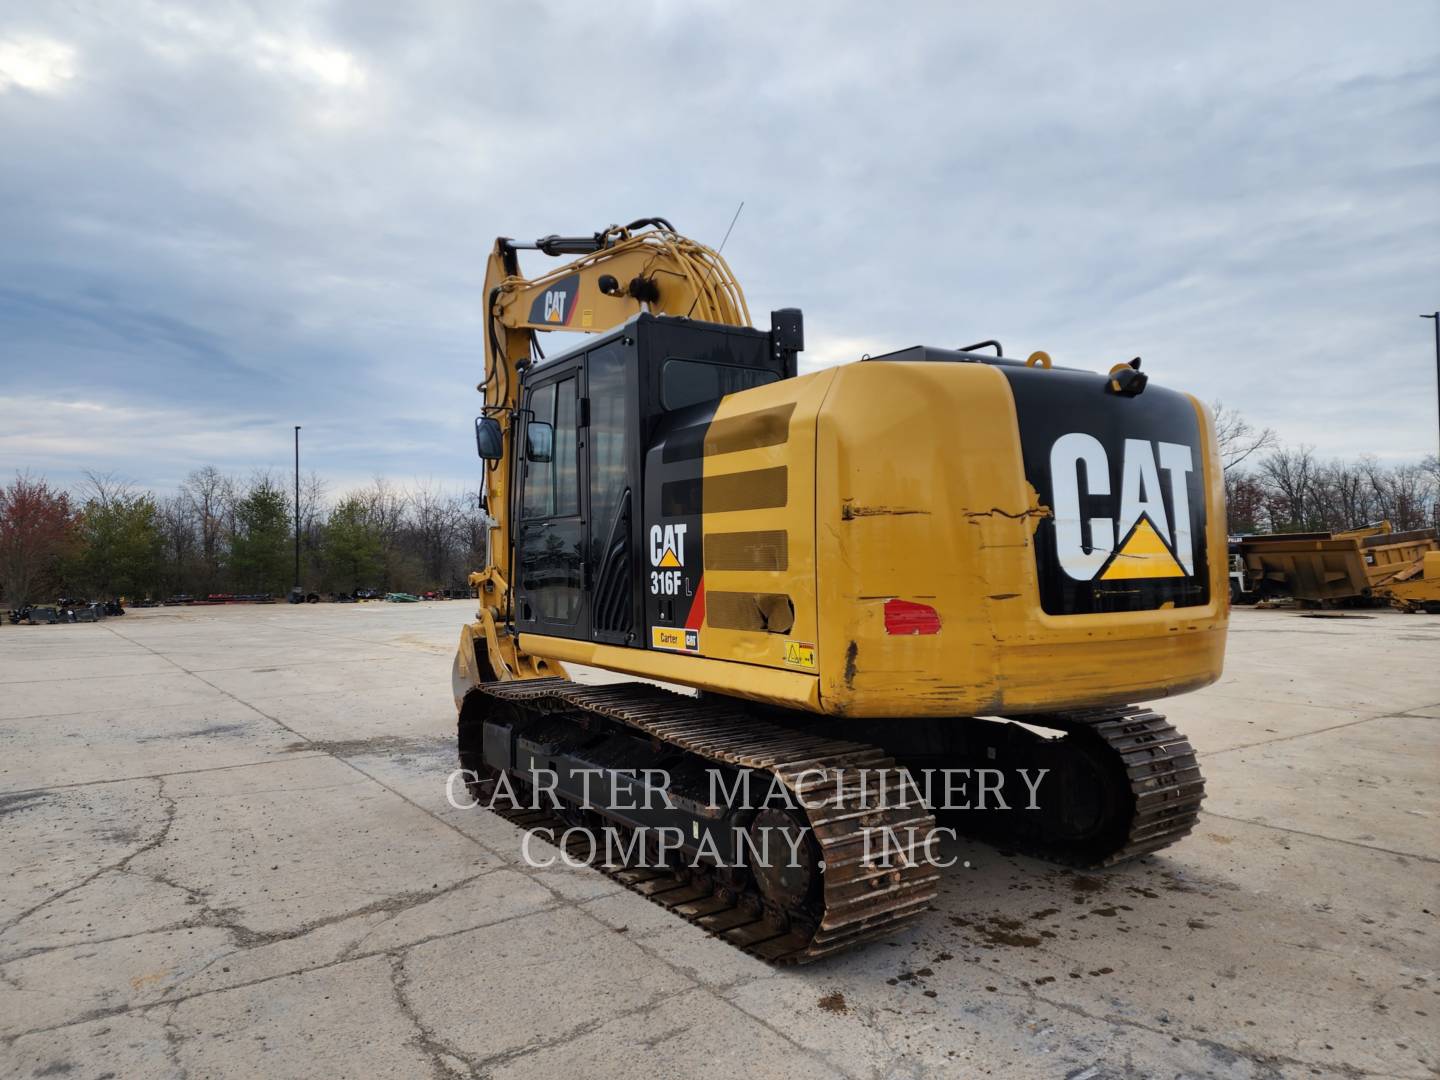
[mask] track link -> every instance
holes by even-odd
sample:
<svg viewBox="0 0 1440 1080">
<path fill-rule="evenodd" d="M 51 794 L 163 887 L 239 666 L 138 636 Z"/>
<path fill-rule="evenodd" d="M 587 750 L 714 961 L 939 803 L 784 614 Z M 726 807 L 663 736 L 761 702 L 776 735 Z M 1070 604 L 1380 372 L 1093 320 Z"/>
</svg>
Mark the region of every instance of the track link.
<svg viewBox="0 0 1440 1080">
<path fill-rule="evenodd" d="M 777 913 L 758 901 L 758 894 L 727 884 L 717 885 L 683 867 L 672 870 L 630 868 L 597 861 L 591 864 L 613 879 L 733 945 L 772 964 L 807 963 L 893 932 L 926 911 L 937 892 L 939 874 L 929 862 L 915 856 L 934 828 L 934 817 L 922 806 L 868 806 L 857 787 L 844 783 L 838 770 L 865 769 L 870 777 L 902 770 L 877 747 L 804 733 L 753 718 L 731 704 L 701 701 L 647 684 L 580 685 L 559 677 L 482 685 L 475 692 L 535 713 L 579 712 L 612 720 L 708 761 L 772 774 L 793 793 L 819 850 L 820 894 L 807 910 Z M 912 847 L 890 850 L 891 862 L 865 859 L 867 830 L 883 830 L 912 838 Z M 548 810 L 509 810 L 496 807 L 492 810 L 521 827 L 565 827 L 564 818 Z M 588 841 L 576 835 L 569 844 L 569 854 L 580 859 L 592 854 Z"/>
<path fill-rule="evenodd" d="M 1196 823 L 1206 787 L 1194 750 L 1187 738 L 1160 714 L 1146 707 L 1129 706 L 1023 718 L 1027 723 L 1059 730 L 1105 754 L 1122 774 L 1125 793 L 1119 801 L 1120 812 L 1129 814 L 1128 826 L 1107 849 L 1089 852 L 1025 841 L 1012 844 L 1028 854 L 1079 868 L 1100 869 L 1167 847 L 1187 835 Z"/>
</svg>

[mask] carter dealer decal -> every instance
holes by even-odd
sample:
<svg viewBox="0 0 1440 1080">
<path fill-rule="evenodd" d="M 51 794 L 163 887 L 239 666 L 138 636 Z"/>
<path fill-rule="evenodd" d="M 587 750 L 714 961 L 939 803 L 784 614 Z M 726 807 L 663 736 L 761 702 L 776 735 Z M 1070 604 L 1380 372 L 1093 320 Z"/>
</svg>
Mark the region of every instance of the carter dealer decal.
<svg viewBox="0 0 1440 1080">
<path fill-rule="evenodd" d="M 699 630 L 665 627 L 652 627 L 652 648 L 693 653 L 699 651 Z"/>
</svg>

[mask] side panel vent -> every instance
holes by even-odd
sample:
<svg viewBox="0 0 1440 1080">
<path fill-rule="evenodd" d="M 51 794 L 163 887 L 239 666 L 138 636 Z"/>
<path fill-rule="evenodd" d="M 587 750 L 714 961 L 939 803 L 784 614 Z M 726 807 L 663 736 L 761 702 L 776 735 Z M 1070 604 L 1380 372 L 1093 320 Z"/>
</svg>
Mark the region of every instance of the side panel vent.
<svg viewBox="0 0 1440 1080">
<path fill-rule="evenodd" d="M 788 533 L 782 529 L 725 533 L 709 533 L 704 536 L 704 562 L 706 570 L 769 571 L 785 571 L 788 567 Z"/>
<path fill-rule="evenodd" d="M 786 594 L 727 592 L 706 592 L 706 624 L 715 628 L 774 633 L 788 633 L 794 625 L 794 606 Z"/>
</svg>

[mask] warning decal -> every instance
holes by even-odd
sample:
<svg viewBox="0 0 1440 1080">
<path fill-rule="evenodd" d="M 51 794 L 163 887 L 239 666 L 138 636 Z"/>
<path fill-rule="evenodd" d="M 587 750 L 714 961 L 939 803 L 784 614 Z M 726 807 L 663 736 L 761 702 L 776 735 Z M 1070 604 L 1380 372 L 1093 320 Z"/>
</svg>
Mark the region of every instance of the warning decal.
<svg viewBox="0 0 1440 1080">
<path fill-rule="evenodd" d="M 784 663 L 811 670 L 817 669 L 815 644 L 796 641 L 786 641 L 784 645 Z"/>
</svg>

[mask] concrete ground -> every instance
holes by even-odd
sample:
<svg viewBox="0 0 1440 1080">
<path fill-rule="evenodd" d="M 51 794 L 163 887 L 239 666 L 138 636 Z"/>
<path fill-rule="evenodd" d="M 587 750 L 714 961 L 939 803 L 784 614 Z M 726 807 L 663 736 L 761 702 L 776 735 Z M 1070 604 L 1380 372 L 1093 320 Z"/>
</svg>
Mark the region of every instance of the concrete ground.
<svg viewBox="0 0 1440 1080">
<path fill-rule="evenodd" d="M 95 625 L 0 628 L 0 1075 L 115 1077 L 794 1077 L 1435 1076 L 1440 1066 L 1437 823 L 1440 808 L 1440 618 L 1379 612 L 1340 619 L 1238 610 L 1223 683 L 1167 707 L 1202 752 L 1210 793 L 1196 833 L 1165 853 L 1103 875 L 1079 875 L 975 844 L 954 845 L 971 868 L 950 870 L 936 907 L 914 929 L 845 957 L 798 970 L 768 969 L 590 870 L 529 869 L 520 857 L 520 831 L 498 818 L 447 806 L 444 781 L 453 764 L 450 656 L 467 603 L 147 610 Z"/>
</svg>

